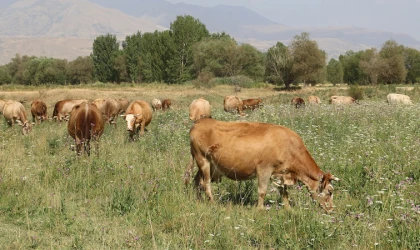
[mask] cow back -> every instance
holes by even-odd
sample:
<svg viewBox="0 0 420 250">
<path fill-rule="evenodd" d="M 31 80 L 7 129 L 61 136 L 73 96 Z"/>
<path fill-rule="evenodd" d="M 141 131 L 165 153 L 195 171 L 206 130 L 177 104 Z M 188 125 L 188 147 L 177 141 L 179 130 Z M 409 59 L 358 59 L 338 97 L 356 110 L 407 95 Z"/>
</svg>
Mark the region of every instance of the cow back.
<svg viewBox="0 0 420 250">
<path fill-rule="evenodd" d="M 150 106 L 146 101 L 138 100 L 131 103 L 126 110 L 126 115 L 129 114 L 138 115 L 136 114 L 141 114 L 145 122 L 145 126 L 146 126 L 151 122 L 152 118 L 152 110 Z"/>
<path fill-rule="evenodd" d="M 224 99 L 224 109 L 226 112 L 237 111 L 238 113 L 242 113 L 243 107 L 243 102 L 239 97 L 235 96 L 226 96 Z"/>
<path fill-rule="evenodd" d="M 189 107 L 189 119 L 192 121 L 196 121 L 202 118 L 210 118 L 211 116 L 211 106 L 209 102 L 203 98 L 200 98 L 193 100 Z"/>
<path fill-rule="evenodd" d="M 102 135 L 104 128 L 104 121 L 102 116 L 102 112 L 93 104 L 89 104 L 85 101 L 84 103 L 75 105 L 71 113 L 68 124 L 68 131 L 70 135 L 75 139 L 77 138 L 81 140 L 85 139 L 86 140 L 90 140 L 94 136 L 98 137 Z"/>
</svg>

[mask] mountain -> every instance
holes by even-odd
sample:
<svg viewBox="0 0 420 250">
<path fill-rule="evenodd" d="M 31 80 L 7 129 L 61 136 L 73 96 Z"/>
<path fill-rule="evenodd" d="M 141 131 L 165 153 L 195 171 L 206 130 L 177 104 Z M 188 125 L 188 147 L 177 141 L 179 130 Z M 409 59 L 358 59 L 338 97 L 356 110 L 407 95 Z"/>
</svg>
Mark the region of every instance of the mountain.
<svg viewBox="0 0 420 250">
<path fill-rule="evenodd" d="M 171 23 L 180 15 L 192 15 L 206 25 L 207 29 L 211 32 L 226 32 L 235 38 L 238 42 L 250 44 L 261 50 L 266 50 L 280 41 L 287 45 L 294 36 L 303 32 L 309 32 L 311 38 L 317 41 L 321 49 L 325 50 L 330 58 L 339 56 L 349 50 L 357 51 L 373 47 L 380 47 L 386 40 L 393 39 L 400 44 L 420 49 L 420 42 L 407 35 L 360 28 L 345 28 L 341 27 L 323 28 L 298 28 L 276 23 L 244 7 L 221 5 L 206 7 L 182 3 L 173 4 L 164 0 L 16 0 L 0 0 L 0 65 L 7 63 L 17 54 L 64 58 L 70 60 L 90 54 L 95 37 L 109 33 L 115 35 L 120 40 L 139 31 L 146 32 L 161 31 L 169 28 Z"/>
</svg>

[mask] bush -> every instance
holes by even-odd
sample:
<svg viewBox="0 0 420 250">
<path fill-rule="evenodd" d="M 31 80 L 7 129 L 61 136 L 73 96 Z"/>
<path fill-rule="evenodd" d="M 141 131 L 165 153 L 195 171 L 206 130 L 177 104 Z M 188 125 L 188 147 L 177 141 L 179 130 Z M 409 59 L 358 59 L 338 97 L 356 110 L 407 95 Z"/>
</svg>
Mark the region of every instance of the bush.
<svg viewBox="0 0 420 250">
<path fill-rule="evenodd" d="M 210 81 L 211 84 L 218 85 L 233 85 L 238 86 L 242 88 L 251 88 L 256 86 L 256 82 L 247 76 L 240 75 L 238 76 L 227 77 L 221 78 L 215 78 Z"/>
<path fill-rule="evenodd" d="M 361 87 L 357 85 L 351 85 L 348 91 L 348 95 L 352 97 L 356 100 L 360 100 L 364 99 L 364 89 Z"/>
</svg>

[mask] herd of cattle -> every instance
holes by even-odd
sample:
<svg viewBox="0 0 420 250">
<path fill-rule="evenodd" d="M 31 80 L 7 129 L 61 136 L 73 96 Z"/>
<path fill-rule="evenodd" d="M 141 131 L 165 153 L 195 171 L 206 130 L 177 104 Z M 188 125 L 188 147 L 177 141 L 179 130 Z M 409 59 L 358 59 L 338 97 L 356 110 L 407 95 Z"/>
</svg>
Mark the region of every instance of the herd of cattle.
<svg viewBox="0 0 420 250">
<path fill-rule="evenodd" d="M 278 186 L 285 208 L 290 207 L 286 187 L 299 181 L 305 184 L 310 192 L 313 199 L 318 201 L 323 209 L 328 212 L 334 208 L 331 182 L 340 180 L 329 173 L 324 173 L 318 166 L 307 150 L 300 136 L 288 128 L 278 125 L 253 122 L 230 122 L 218 121 L 211 118 L 211 107 L 210 102 L 201 97 L 192 101 L 189 107 L 189 119 L 195 122 L 190 131 L 191 157 L 185 173 L 184 181 L 187 185 L 195 162 L 198 167 L 194 180 L 197 197 L 201 198 L 202 190 L 212 200 L 211 182 L 220 182 L 223 176 L 236 180 L 246 180 L 256 177 L 258 181 L 258 207 L 263 209 L 263 202 L 270 179 Z M 127 99 L 105 99 L 97 99 L 92 102 L 84 99 L 70 99 L 58 101 L 55 105 L 52 118 L 59 122 L 68 121 L 67 126 L 68 133 L 75 141 L 77 155 L 84 151 L 90 155 L 90 141 L 95 141 L 97 146 L 99 137 L 103 134 L 105 123 L 116 125 L 117 116 L 122 116 L 126 122 L 130 140 L 134 140 L 136 134 L 143 135 L 146 127 L 152 120 L 153 111 L 170 109 L 171 99 L 160 100 L 154 98 L 149 105 L 147 101 L 137 100 L 130 103 Z M 0 110 L 10 126 L 16 123 L 22 126 L 22 132 L 25 136 L 31 131 L 33 123 L 39 124 L 46 120 L 50 119 L 47 114 L 47 106 L 44 101 L 36 99 L 31 104 L 32 123 L 28 121 L 25 108 L 20 102 L 9 100 L 0 100 Z M 224 110 L 245 116 L 244 109 L 255 110 L 264 104 L 261 98 L 243 100 L 236 96 L 226 96 L 223 102 Z M 412 104 L 409 96 L 398 94 L 388 94 L 387 99 L 389 103 Z M 334 105 L 357 103 L 351 96 L 331 96 L 329 102 Z M 299 97 L 291 99 L 291 104 L 297 108 L 305 107 L 305 100 Z M 321 99 L 316 96 L 311 96 L 307 99 L 309 104 L 321 104 Z"/>
</svg>

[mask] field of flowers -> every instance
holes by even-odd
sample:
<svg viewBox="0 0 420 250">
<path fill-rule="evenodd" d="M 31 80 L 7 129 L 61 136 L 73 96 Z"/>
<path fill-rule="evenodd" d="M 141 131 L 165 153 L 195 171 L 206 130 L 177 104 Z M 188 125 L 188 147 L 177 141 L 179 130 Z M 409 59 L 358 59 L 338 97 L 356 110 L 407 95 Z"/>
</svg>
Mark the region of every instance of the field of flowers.
<svg viewBox="0 0 420 250">
<path fill-rule="evenodd" d="M 355 105 L 336 107 L 326 104 L 296 109 L 285 103 L 290 97 L 279 94 L 269 98 L 264 107 L 243 118 L 224 112 L 220 105 L 213 105 L 213 118 L 228 121 L 244 120 L 272 123 L 287 126 L 301 135 L 310 153 L 323 171 L 330 172 L 342 180 L 334 184 L 334 199 L 336 207 L 333 213 L 327 214 L 311 200 L 306 188 L 300 184 L 289 189 L 289 195 L 292 205 L 291 212 L 283 209 L 277 190 L 272 185 L 265 200 L 266 210 L 256 210 L 257 194 L 257 180 L 242 182 L 223 179 L 222 183 L 212 185 L 216 203 L 198 202 L 191 186 L 184 187 L 183 175 L 190 156 L 188 132 L 192 125 L 188 118 L 188 106 L 163 112 L 155 112 L 147 133 L 136 142 L 129 142 L 124 121 L 118 120 L 117 129 L 107 126 L 100 142 L 99 157 L 77 157 L 71 146 L 73 142 L 67 135 L 67 126 L 48 122 L 35 127 L 29 136 L 23 137 L 17 128 L 11 129 L 0 122 L 0 244 L 3 249 L 128 249 L 303 249 L 420 249 L 420 105 L 417 100 L 413 106 L 399 106 L 389 105 L 379 98 L 368 98 Z M 219 96 L 210 96 L 208 100 L 220 100 Z"/>
</svg>

